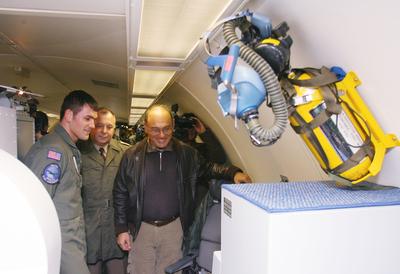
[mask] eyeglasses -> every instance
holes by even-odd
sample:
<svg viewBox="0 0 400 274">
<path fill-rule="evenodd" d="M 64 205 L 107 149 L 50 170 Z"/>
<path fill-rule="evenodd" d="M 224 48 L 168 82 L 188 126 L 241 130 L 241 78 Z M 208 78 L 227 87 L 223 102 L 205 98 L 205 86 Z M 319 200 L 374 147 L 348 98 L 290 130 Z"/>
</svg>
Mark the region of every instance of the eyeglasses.
<svg viewBox="0 0 400 274">
<path fill-rule="evenodd" d="M 171 134 L 173 130 L 172 127 L 168 126 L 163 128 L 154 127 L 150 127 L 150 129 L 149 130 L 152 135 L 160 135 L 161 133 L 161 132 L 165 135 L 169 135 Z"/>
</svg>

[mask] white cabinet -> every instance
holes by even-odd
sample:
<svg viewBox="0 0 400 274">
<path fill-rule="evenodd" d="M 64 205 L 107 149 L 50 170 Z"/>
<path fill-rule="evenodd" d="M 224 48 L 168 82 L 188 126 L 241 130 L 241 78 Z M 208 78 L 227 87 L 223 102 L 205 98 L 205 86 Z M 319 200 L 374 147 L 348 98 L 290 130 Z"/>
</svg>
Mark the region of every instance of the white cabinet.
<svg viewBox="0 0 400 274">
<path fill-rule="evenodd" d="M 301 182 L 297 183 L 277 183 L 238 185 L 224 185 L 222 193 L 222 217 L 221 230 L 222 234 L 221 255 L 222 274 L 248 273 L 257 274 L 400 274 L 400 262 L 398 258 L 400 244 L 400 189 L 388 188 L 377 190 L 355 190 L 339 188 L 332 182 Z"/>
</svg>

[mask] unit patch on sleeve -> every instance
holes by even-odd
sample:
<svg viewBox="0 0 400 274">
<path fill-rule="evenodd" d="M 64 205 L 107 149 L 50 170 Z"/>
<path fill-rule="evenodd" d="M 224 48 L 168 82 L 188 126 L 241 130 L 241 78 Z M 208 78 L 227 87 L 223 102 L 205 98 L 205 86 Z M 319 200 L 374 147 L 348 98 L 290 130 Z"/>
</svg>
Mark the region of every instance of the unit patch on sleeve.
<svg viewBox="0 0 400 274">
<path fill-rule="evenodd" d="M 49 150 L 47 156 L 48 159 L 52 159 L 55 160 L 60 161 L 61 159 L 62 154 L 59 152 L 53 150 Z"/>
<path fill-rule="evenodd" d="M 50 163 L 52 164 L 48 164 L 44 169 L 41 178 L 42 176 L 43 181 L 44 181 L 49 184 L 54 184 L 58 183 L 61 175 L 61 169 L 59 165 L 54 163 Z"/>
</svg>

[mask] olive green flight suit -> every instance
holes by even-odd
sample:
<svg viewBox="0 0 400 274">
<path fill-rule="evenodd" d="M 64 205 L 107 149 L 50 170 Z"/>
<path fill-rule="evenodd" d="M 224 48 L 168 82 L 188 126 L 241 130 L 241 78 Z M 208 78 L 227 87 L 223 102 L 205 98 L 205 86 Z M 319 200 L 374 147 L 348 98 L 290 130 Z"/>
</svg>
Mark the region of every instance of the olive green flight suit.
<svg viewBox="0 0 400 274">
<path fill-rule="evenodd" d="M 125 254 L 118 246 L 116 240 L 114 225 L 113 195 L 112 193 L 114 181 L 123 153 L 129 147 L 113 139 L 112 139 L 108 147 L 105 161 L 91 141 L 77 144 L 81 151 L 82 159 L 82 168 L 83 186 L 82 191 L 83 205 L 85 221 L 87 246 L 88 246 L 87 259 L 88 264 L 94 264 L 100 261 L 106 261 L 112 259 L 122 259 Z"/>
<path fill-rule="evenodd" d="M 81 193 L 82 181 L 80 170 L 81 157 L 79 151 L 67 132 L 59 123 L 55 128 L 53 132 L 39 139 L 31 148 L 24 159 L 24 163 L 32 170 L 42 183 L 50 195 L 57 211 L 61 229 L 62 245 L 60 274 L 90 274 L 86 262 L 86 245 Z"/>
</svg>

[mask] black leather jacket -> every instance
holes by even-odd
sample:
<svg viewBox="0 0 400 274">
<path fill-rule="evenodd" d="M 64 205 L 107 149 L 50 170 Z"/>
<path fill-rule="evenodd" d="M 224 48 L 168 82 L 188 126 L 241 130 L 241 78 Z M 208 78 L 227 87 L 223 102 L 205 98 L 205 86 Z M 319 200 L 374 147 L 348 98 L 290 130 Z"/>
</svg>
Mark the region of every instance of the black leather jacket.
<svg viewBox="0 0 400 274">
<path fill-rule="evenodd" d="M 142 219 L 143 205 L 143 193 L 145 180 L 144 176 L 145 172 L 144 162 L 148 144 L 146 138 L 126 151 L 121 161 L 119 169 L 115 181 L 113 192 L 114 198 L 115 220 L 115 230 L 117 235 L 123 232 L 130 231 L 134 240 L 139 230 Z M 180 211 L 180 217 L 184 234 L 185 236 L 193 221 L 194 215 L 194 208 L 195 186 L 199 177 L 206 178 L 224 179 L 232 181 L 235 174 L 241 170 L 237 167 L 212 163 L 208 162 L 199 154 L 197 150 L 174 138 L 172 138 L 173 148 L 177 155 L 178 177 L 178 192 Z"/>
</svg>

